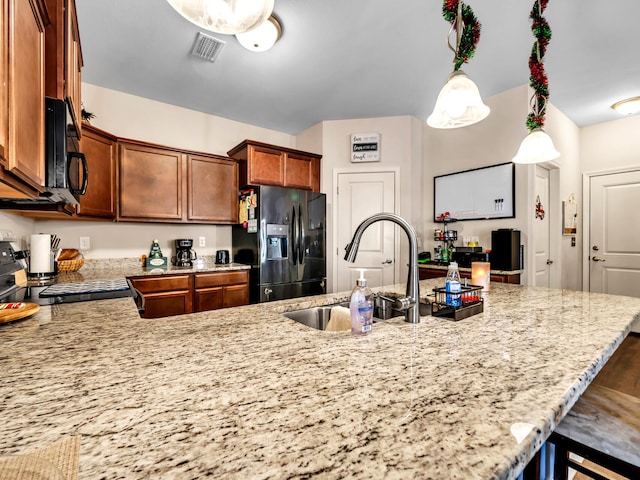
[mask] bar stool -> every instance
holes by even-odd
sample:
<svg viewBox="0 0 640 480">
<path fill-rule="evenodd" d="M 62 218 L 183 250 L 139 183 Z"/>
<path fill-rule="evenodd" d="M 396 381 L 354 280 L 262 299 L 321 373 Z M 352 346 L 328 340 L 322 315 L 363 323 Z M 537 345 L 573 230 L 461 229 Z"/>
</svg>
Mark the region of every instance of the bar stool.
<svg viewBox="0 0 640 480">
<path fill-rule="evenodd" d="M 554 480 L 564 480 L 568 479 L 568 468 L 570 467 L 597 480 L 608 480 L 603 476 L 568 457 L 570 453 L 574 453 L 597 465 L 630 479 L 640 479 L 640 399 L 599 385 L 591 384 L 548 439 L 555 447 Z"/>
</svg>

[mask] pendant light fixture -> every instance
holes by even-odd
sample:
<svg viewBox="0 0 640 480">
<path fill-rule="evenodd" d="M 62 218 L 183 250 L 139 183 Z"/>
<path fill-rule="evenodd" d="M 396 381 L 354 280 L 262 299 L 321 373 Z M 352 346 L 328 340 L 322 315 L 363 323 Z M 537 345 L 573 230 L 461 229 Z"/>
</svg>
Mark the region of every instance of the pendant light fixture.
<svg viewBox="0 0 640 480">
<path fill-rule="evenodd" d="M 167 0 L 172 7 L 186 19 L 202 28 L 221 34 L 235 35 L 252 30 L 268 19 L 273 10 L 275 0 Z"/>
<path fill-rule="evenodd" d="M 459 0 L 444 0 L 442 9 L 444 18 L 452 24 L 447 37 L 448 47 L 454 52 L 454 70 L 439 94 L 433 112 L 427 119 L 427 124 L 434 128 L 447 129 L 463 127 L 479 122 L 489 115 L 490 109 L 483 102 L 477 87 L 460 68 L 465 63 L 471 59 L 475 52 L 475 48 L 479 40 L 481 27 L 470 7 Z M 455 48 L 451 45 L 450 38 L 454 30 L 456 35 Z"/>
<path fill-rule="evenodd" d="M 546 108 L 549 96 L 548 79 L 544 69 L 543 59 L 549 42 L 551 38 L 551 30 L 543 14 L 549 0 L 535 0 L 530 16 L 532 23 L 531 28 L 536 39 L 533 45 L 529 60 L 530 78 L 530 86 L 534 92 L 530 101 L 531 112 L 528 114 L 526 123 L 529 133 L 522 142 L 516 155 L 513 159 L 513 163 L 531 164 L 549 161 L 559 157 L 560 153 L 555 149 L 551 137 L 543 130 Z"/>
</svg>

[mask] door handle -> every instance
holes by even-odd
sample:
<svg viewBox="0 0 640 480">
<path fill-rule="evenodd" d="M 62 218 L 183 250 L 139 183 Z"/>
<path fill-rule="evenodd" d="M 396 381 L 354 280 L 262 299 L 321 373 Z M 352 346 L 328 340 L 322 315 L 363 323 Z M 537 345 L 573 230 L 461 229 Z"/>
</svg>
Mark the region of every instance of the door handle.
<svg viewBox="0 0 640 480">
<path fill-rule="evenodd" d="M 550 265 L 554 263 L 553 260 L 549 259 L 546 261 L 547 266 L 548 265 Z"/>
<path fill-rule="evenodd" d="M 607 260 L 603 259 L 602 259 L 594 255 L 592 258 L 593 261 L 596 262 L 604 262 Z"/>
<path fill-rule="evenodd" d="M 389 258 L 384 261 L 380 263 L 384 264 L 382 265 L 386 264 L 389 264 L 393 263 L 392 259 Z"/>
</svg>

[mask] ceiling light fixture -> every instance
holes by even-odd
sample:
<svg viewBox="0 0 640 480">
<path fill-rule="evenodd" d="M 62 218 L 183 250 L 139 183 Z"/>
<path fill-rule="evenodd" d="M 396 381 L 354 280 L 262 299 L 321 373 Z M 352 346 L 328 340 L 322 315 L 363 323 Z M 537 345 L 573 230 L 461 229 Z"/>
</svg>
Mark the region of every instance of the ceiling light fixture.
<svg viewBox="0 0 640 480">
<path fill-rule="evenodd" d="M 221 34 L 234 35 L 250 31 L 260 25 L 272 14 L 275 0 L 167 0 L 172 7 L 186 19 L 202 28 Z"/>
<path fill-rule="evenodd" d="M 549 0 L 535 0 L 534 4 L 529 17 L 532 21 L 532 31 L 536 39 L 533 45 L 529 60 L 530 78 L 530 86 L 534 92 L 530 101 L 531 112 L 527 116 L 526 123 L 529 133 L 522 142 L 516 155 L 513 159 L 513 163 L 532 164 L 553 160 L 561 155 L 555 148 L 551 137 L 544 132 L 545 112 L 549 96 L 548 79 L 544 69 L 543 59 L 548 44 L 551 38 L 551 30 L 543 14 Z"/>
<path fill-rule="evenodd" d="M 446 129 L 464 127 L 478 122 L 489 116 L 490 110 L 483 102 L 477 87 L 460 68 L 462 64 L 468 62 L 475 53 L 475 48 L 479 40 L 481 27 L 470 7 L 459 0 L 444 0 L 442 9 L 444 18 L 452 24 L 447 37 L 448 46 L 454 53 L 454 70 L 447 82 L 438 95 L 433 113 L 427 118 L 427 124 L 434 128 Z M 455 30 L 456 40 L 455 48 L 451 45 L 450 37 Z"/>
<path fill-rule="evenodd" d="M 262 52 L 267 50 L 274 46 L 281 36 L 282 30 L 280 23 L 272 14 L 267 20 L 251 31 L 236 35 L 238 42 L 247 49 L 256 52 Z"/>
<path fill-rule="evenodd" d="M 619 113 L 625 115 L 632 115 L 640 112 L 640 96 L 638 96 L 616 102 L 610 107 L 615 110 Z"/>
</svg>

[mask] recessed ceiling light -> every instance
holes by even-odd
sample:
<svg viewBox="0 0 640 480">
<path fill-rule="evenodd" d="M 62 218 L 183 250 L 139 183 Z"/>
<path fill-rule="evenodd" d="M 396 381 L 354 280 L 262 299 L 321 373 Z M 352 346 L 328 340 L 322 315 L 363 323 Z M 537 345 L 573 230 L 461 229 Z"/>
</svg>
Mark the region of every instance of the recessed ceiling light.
<svg viewBox="0 0 640 480">
<path fill-rule="evenodd" d="M 623 115 L 632 115 L 636 113 L 640 112 L 640 96 L 638 96 L 616 102 L 610 107 Z"/>
</svg>

